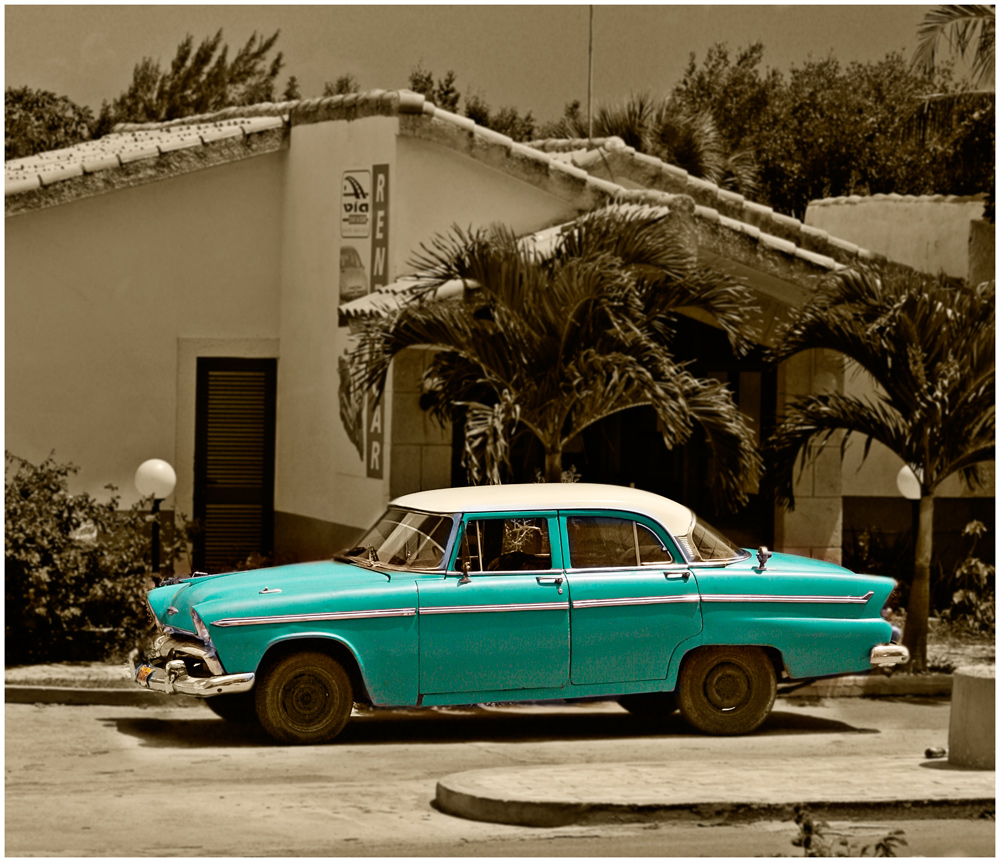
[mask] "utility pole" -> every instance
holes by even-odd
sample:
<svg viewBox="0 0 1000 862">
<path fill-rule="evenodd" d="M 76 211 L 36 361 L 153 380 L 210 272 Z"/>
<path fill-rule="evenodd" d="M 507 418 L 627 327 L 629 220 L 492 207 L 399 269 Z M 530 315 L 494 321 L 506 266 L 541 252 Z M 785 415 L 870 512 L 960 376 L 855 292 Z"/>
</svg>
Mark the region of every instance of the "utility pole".
<svg viewBox="0 0 1000 862">
<path fill-rule="evenodd" d="M 588 115 L 588 141 L 592 140 L 592 100 L 593 78 L 593 33 L 594 7 L 590 4 L 589 11 L 589 44 L 588 67 L 588 103 L 587 107 Z"/>
</svg>

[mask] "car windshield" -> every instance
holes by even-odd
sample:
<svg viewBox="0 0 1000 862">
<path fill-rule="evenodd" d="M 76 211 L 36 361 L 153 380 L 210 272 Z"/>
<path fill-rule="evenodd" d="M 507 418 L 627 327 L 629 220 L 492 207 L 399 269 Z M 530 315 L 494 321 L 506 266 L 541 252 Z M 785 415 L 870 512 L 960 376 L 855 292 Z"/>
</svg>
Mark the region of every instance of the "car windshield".
<svg viewBox="0 0 1000 862">
<path fill-rule="evenodd" d="M 723 564 L 744 559 L 750 556 L 749 552 L 740 548 L 716 529 L 696 516 L 692 521 L 688 534 L 676 536 L 694 562 L 701 562 Z"/>
<path fill-rule="evenodd" d="M 445 550 L 453 525 L 453 518 L 447 515 L 422 513 L 391 506 L 377 523 L 368 531 L 355 547 L 338 554 L 336 558 L 373 565 L 378 563 L 407 568 L 422 569 L 443 569 L 445 562 Z"/>
</svg>

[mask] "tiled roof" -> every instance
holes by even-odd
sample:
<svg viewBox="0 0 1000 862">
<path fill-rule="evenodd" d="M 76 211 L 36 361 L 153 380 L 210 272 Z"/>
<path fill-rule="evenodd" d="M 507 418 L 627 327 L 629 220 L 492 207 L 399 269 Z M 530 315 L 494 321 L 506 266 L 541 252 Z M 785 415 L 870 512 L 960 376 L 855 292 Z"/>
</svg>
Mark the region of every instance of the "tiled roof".
<svg viewBox="0 0 1000 862">
<path fill-rule="evenodd" d="M 786 279 L 819 274 L 862 260 L 876 260 L 878 256 L 717 186 L 627 146 L 618 138 L 583 140 L 546 140 L 523 144 L 438 107 L 414 92 L 380 91 L 227 109 L 211 115 L 190 117 L 159 124 L 119 126 L 113 134 L 96 141 L 5 163 L 6 214 L 11 215 L 285 147 L 289 127 L 328 121 L 350 121 L 372 116 L 398 116 L 400 135 L 433 140 L 574 202 L 581 212 L 610 200 L 684 208 L 692 205 L 701 246 Z"/>
<path fill-rule="evenodd" d="M 284 129 L 285 123 L 281 116 L 256 116 L 183 124 L 124 127 L 104 137 L 65 148 L 5 162 L 5 198 L 41 190 L 73 179 L 114 172 L 139 162 L 167 159 L 173 154 L 194 150 L 205 150 L 215 144 L 237 140 L 242 143 L 251 137 Z"/>
</svg>

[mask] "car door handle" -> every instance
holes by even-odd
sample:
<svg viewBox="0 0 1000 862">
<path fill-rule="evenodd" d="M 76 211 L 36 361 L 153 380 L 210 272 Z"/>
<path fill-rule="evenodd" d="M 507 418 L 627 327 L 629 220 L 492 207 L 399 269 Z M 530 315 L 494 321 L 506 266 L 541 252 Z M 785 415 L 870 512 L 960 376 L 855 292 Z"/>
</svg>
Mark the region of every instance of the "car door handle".
<svg viewBox="0 0 1000 862">
<path fill-rule="evenodd" d="M 562 594 L 563 590 L 562 585 L 564 581 L 564 578 L 560 576 L 537 576 L 536 581 L 541 585 L 554 585 L 558 587 L 557 593 Z"/>
<path fill-rule="evenodd" d="M 683 580 L 685 581 L 689 579 L 691 575 L 690 571 L 685 570 L 680 572 L 675 571 L 671 572 L 664 572 L 665 578 L 668 580 Z"/>
</svg>

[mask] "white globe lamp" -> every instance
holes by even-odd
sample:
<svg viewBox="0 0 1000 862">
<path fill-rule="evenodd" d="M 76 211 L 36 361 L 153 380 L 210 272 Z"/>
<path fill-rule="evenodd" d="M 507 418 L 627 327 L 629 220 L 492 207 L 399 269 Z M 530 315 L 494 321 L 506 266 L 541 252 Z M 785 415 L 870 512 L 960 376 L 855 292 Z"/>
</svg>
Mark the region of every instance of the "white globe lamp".
<svg viewBox="0 0 1000 862">
<path fill-rule="evenodd" d="M 897 488 L 902 496 L 909 500 L 919 500 L 921 496 L 921 485 L 919 479 L 910 466 L 904 464 L 897 474 L 896 480 Z"/>
<path fill-rule="evenodd" d="M 153 496 L 151 520 L 151 562 L 154 576 L 158 576 L 160 572 L 160 523 L 159 510 L 161 501 L 170 495 L 176 486 L 176 473 L 170 464 L 160 459 L 150 459 L 141 464 L 135 474 L 135 486 L 143 497 Z"/>
<path fill-rule="evenodd" d="M 176 484 L 176 473 L 170 464 L 160 459 L 151 459 L 142 463 L 137 470 L 135 476 L 135 486 L 143 497 L 152 496 L 157 500 L 165 499 L 173 490 Z"/>
</svg>

